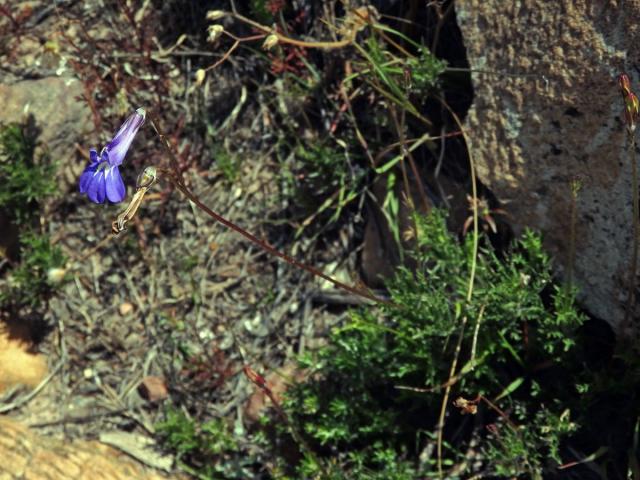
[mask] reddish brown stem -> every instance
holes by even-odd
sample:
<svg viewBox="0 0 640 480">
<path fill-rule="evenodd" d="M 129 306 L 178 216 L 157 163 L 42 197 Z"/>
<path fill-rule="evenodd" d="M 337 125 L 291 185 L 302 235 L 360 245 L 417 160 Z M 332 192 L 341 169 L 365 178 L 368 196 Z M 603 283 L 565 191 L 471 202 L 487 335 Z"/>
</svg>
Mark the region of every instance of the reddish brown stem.
<svg viewBox="0 0 640 480">
<path fill-rule="evenodd" d="M 156 132 L 161 139 L 165 148 L 169 154 L 171 169 L 162 168 L 158 168 L 157 172 L 166 178 L 200 209 L 206 213 L 215 220 L 246 238 L 253 243 L 257 245 L 265 251 L 282 259 L 288 263 L 298 268 L 308 272 L 331 283 L 335 286 L 341 289 L 370 300 L 374 302 L 389 305 L 394 305 L 393 303 L 385 299 L 380 298 L 366 291 L 353 287 L 334 279 L 318 270 L 295 259 L 271 246 L 265 241 L 257 237 L 215 212 L 206 205 L 194 194 L 183 183 L 178 161 L 168 140 L 161 130 L 158 123 L 154 121 L 152 112 L 147 111 L 147 116 Z"/>
<path fill-rule="evenodd" d="M 173 173 L 164 169 L 159 169 L 159 172 L 164 174 L 165 178 L 169 179 L 181 192 L 199 208 L 220 223 L 238 233 L 267 252 L 280 258 L 292 265 L 308 272 L 331 283 L 337 287 L 351 293 L 368 299 L 376 303 L 380 303 L 391 305 L 390 301 L 375 296 L 367 292 L 348 285 L 332 278 L 318 270 L 295 259 L 271 246 L 265 241 L 257 237 L 218 214 L 212 210 L 198 199 L 181 181 L 177 179 Z"/>
</svg>

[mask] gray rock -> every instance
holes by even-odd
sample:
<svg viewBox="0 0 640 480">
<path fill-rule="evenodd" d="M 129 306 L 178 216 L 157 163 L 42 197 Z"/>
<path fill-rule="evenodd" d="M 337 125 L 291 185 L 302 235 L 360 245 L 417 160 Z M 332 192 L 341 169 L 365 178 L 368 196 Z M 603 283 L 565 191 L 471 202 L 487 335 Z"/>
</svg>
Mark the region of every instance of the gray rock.
<svg viewBox="0 0 640 480">
<path fill-rule="evenodd" d="M 0 84 L 0 123 L 23 122 L 29 115 L 33 115 L 36 128 L 41 131 L 38 136 L 39 148 L 48 151 L 52 161 L 58 163 L 58 171 L 65 188 L 75 183 L 84 166 L 85 159 L 80 158 L 75 148 L 76 142 L 86 146 L 87 135 L 94 130 L 90 112 L 85 102 L 79 99 L 83 92 L 83 86 L 77 79 L 66 77 L 49 77 L 35 80 L 23 80 L 10 85 Z"/>
<path fill-rule="evenodd" d="M 475 98 L 466 122 L 480 179 L 506 204 L 517 233 L 527 226 L 543 232 L 546 245 L 553 254 L 557 270 L 565 275 L 569 260 L 571 196 L 569 182 L 578 175 L 584 179 L 577 203 L 575 278 L 583 305 L 594 315 L 607 321 L 619 332 L 623 324 L 632 247 L 632 216 L 631 163 L 627 153 L 625 128 L 621 116 L 623 105 L 616 81 L 617 74 L 626 70 L 636 91 L 640 91 L 637 67 L 640 63 L 640 4 L 610 0 L 558 0 L 542 2 L 535 0 L 461 0 L 456 3 L 457 16 L 471 65 Z"/>
</svg>

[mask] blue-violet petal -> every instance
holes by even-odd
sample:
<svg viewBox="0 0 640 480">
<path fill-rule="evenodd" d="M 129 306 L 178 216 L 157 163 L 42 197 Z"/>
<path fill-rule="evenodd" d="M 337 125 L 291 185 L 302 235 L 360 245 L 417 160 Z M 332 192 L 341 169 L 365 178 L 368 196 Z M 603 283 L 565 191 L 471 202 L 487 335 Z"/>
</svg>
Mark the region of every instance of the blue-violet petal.
<svg viewBox="0 0 640 480">
<path fill-rule="evenodd" d="M 122 163 L 129 148 L 137 132 L 144 122 L 146 113 L 145 113 L 144 109 L 139 109 L 127 119 L 110 142 L 106 145 L 105 150 L 108 154 L 108 161 L 111 166 L 116 166 Z"/>
<path fill-rule="evenodd" d="M 106 195 L 109 201 L 113 203 L 117 203 L 122 201 L 126 194 L 125 186 L 117 166 L 107 168 L 105 175 L 106 189 Z"/>
<path fill-rule="evenodd" d="M 100 170 L 93 176 L 88 186 L 87 195 L 90 200 L 95 203 L 103 203 L 106 195 L 105 176 L 104 170 Z"/>
</svg>

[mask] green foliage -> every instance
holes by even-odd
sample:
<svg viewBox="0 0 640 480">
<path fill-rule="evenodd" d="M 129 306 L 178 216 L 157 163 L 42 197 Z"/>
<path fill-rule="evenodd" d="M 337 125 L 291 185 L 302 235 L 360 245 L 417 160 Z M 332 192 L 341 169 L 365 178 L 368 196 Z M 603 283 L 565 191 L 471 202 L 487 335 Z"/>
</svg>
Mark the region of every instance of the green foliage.
<svg viewBox="0 0 640 480">
<path fill-rule="evenodd" d="M 365 451 L 358 451 L 342 453 L 337 453 L 331 464 L 327 476 L 312 459 L 305 457 L 298 469 L 298 478 L 320 478 L 328 480 L 348 480 L 352 479 L 371 480 L 414 480 L 419 477 L 416 469 L 411 462 L 402 459 L 394 449 L 386 448 L 381 442 L 377 442 Z"/>
<path fill-rule="evenodd" d="M 331 224 L 339 218 L 345 206 L 358 197 L 360 188 L 365 172 L 360 168 L 354 166 L 348 152 L 333 147 L 324 142 L 299 142 L 294 151 L 294 164 L 288 170 L 284 169 L 284 178 L 286 193 L 292 197 L 296 209 L 301 216 L 305 218 L 311 215 L 326 224 Z M 301 234 L 307 224 L 303 224 L 298 231 L 297 236 Z"/>
<path fill-rule="evenodd" d="M 0 306 L 28 306 L 34 308 L 39 308 L 44 300 L 49 297 L 62 278 L 54 279 L 50 278 L 52 271 L 63 268 L 66 260 L 60 249 L 50 244 L 49 237 L 30 232 L 20 235 L 21 255 L 21 261 L 13 268 L 9 274 L 6 287 L 0 290 Z M 64 272 L 60 271 L 61 276 L 64 277 Z"/>
<path fill-rule="evenodd" d="M 261 22 L 271 23 L 274 21 L 274 17 L 271 13 L 267 8 L 267 4 L 268 0 L 250 0 L 249 8 L 251 13 L 254 18 Z"/>
<path fill-rule="evenodd" d="M 472 260 L 471 239 L 461 244 L 448 233 L 444 215 L 437 211 L 426 217 L 416 217 L 417 240 L 414 256 L 418 266 L 414 271 L 402 268 L 389 284 L 393 305 L 384 307 L 382 315 L 370 309 L 352 312 L 350 322 L 333 330 L 329 344 L 301 360 L 310 380 L 290 390 L 285 405 L 300 427 L 321 448 L 343 452 L 336 461 L 347 471 L 359 465 L 379 474 L 381 465 L 404 465 L 411 460 L 414 469 L 421 449 L 420 432 L 433 430 L 442 397 L 440 386 L 447 381 L 457 339 L 462 333 L 463 339 L 460 355 L 460 377 L 451 395 L 484 395 L 490 398 L 498 397 L 502 406 L 517 406 L 517 412 L 511 420 L 521 426 L 487 450 L 492 464 L 506 471 L 509 459 L 527 452 L 528 471 L 541 472 L 544 457 L 558 459 L 558 440 L 572 430 L 558 419 L 568 417 L 569 413 L 560 413 L 558 402 L 545 396 L 535 381 L 524 380 L 538 364 L 561 365 L 575 330 L 583 320 L 573 306 L 573 292 L 552 287 L 549 260 L 537 235 L 527 231 L 506 259 L 498 259 L 491 250 L 481 249 L 477 261 L 475 292 L 470 303 L 465 301 Z M 386 461 L 375 463 L 382 451 Z M 349 455 L 359 457 L 360 463 L 348 459 Z M 548 306 L 544 303 L 548 294 L 552 300 Z M 464 316 L 467 320 L 465 329 L 461 327 Z"/>
<path fill-rule="evenodd" d="M 394 104 L 410 113 L 420 116 L 409 97 L 410 92 L 425 95 L 436 86 L 440 75 L 446 71 L 446 63 L 433 55 L 427 47 L 415 43 L 397 31 L 387 28 L 380 28 L 400 37 L 411 44 L 418 50 L 417 56 L 401 55 L 393 52 L 375 36 L 371 36 L 362 47 L 356 45 L 357 50 L 366 61 L 364 68 L 358 73 L 353 75 L 354 78 L 360 76 L 364 82 L 370 84 L 383 96 L 391 108 Z"/>
<path fill-rule="evenodd" d="M 568 409 L 559 414 L 543 407 L 529 420 L 526 405 L 520 401 L 514 404 L 514 416 L 527 424 L 515 427 L 503 422 L 496 426 L 485 445 L 484 453 L 491 467 L 492 473 L 499 476 L 513 478 L 525 475 L 529 478 L 540 480 L 542 467 L 549 458 L 560 465 L 561 461 L 559 454 L 559 437 L 576 431 L 576 425 L 570 421 Z"/>
<path fill-rule="evenodd" d="M 0 182 L 4 186 L 0 191 L 0 207 L 6 210 L 17 223 L 24 223 L 30 218 L 38 201 L 52 194 L 57 190 L 54 177 L 55 167 L 49 163 L 46 157 L 36 160 L 34 156 L 35 146 L 35 141 L 28 131 L 29 125 L 10 124 L 5 126 L 0 126 Z"/>
<path fill-rule="evenodd" d="M 212 145 L 213 157 L 215 158 L 216 164 L 221 170 L 227 181 L 234 182 L 240 173 L 241 161 L 239 157 L 233 154 L 224 146 L 218 143 Z"/>
<path fill-rule="evenodd" d="M 34 233 L 31 224 L 36 215 L 41 201 L 56 191 L 55 176 L 55 166 L 51 164 L 46 156 L 35 159 L 35 129 L 31 119 L 23 125 L 11 124 L 0 127 L 0 182 L 3 186 L 0 190 L 0 207 L 10 220 L 23 228 L 20 238 L 19 262 L 15 262 L 0 291 L 0 306 L 5 307 L 11 306 L 16 308 L 25 306 L 38 309 L 64 277 L 64 270 L 54 271 L 64 266 L 65 260 L 60 249 L 51 245 L 48 236 Z"/>
<path fill-rule="evenodd" d="M 180 410 L 170 406 L 166 412 L 166 421 L 156 424 L 155 428 L 165 448 L 175 453 L 178 461 L 185 470 L 201 479 L 226 479 L 245 478 L 246 473 L 233 455 L 238 449 L 238 445 L 226 423 L 220 419 L 214 419 L 199 425 Z"/>
<path fill-rule="evenodd" d="M 446 63 L 436 57 L 424 46 L 419 46 L 419 56 L 408 58 L 406 62 L 406 67 L 410 76 L 410 89 L 417 92 L 426 93 L 435 87 L 440 76 L 446 69 Z"/>
<path fill-rule="evenodd" d="M 299 197 L 306 198 L 310 195 L 316 199 L 326 197 L 345 185 L 349 173 L 348 160 L 343 153 L 321 142 L 306 142 L 298 145 L 295 154 L 299 170 L 296 185 Z M 317 203 L 313 202 L 314 207 L 317 207 Z"/>
</svg>

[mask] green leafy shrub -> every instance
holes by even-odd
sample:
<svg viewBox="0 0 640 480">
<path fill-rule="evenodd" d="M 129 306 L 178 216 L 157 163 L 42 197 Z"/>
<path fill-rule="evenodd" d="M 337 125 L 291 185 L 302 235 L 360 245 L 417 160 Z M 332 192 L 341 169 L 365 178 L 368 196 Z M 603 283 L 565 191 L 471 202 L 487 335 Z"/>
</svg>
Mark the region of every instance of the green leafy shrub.
<svg viewBox="0 0 640 480">
<path fill-rule="evenodd" d="M 463 318 L 468 318 L 464 327 L 457 382 L 453 386 L 453 396 L 499 398 L 502 410 L 514 412 L 508 422 L 519 425 L 500 437 L 500 442 L 485 437 L 485 459 L 495 473 L 510 471 L 514 475 L 541 471 L 544 457 L 558 460 L 558 440 L 571 430 L 556 419 L 569 417 L 554 398 L 548 398 L 535 381 L 536 372 L 545 365 L 560 365 L 573 343 L 572 336 L 583 319 L 573 306 L 573 292 L 552 286 L 549 257 L 543 251 L 540 237 L 528 231 L 503 261 L 488 249 L 481 249 L 477 259 L 475 290 L 471 302 L 465 301 L 470 271 L 473 260 L 471 238 L 461 244 L 447 232 L 444 214 L 437 211 L 426 217 L 416 217 L 416 271 L 402 268 L 389 284 L 393 305 L 384 307 L 380 313 L 372 309 L 353 311 L 348 323 L 332 331 L 329 345 L 302 359 L 302 366 L 307 369 L 309 380 L 290 389 L 285 406 L 295 421 L 324 453 L 334 452 L 332 460 L 347 472 L 359 465 L 376 473 L 361 478 L 375 478 L 385 468 L 397 464 L 399 471 L 421 468 L 421 473 L 428 473 L 430 462 L 420 465 L 419 456 L 436 424 L 443 393 L 442 385 L 447 381 Z M 514 462 L 514 458 L 522 458 L 523 452 L 528 453 L 524 461 Z M 375 461 L 381 454 L 385 457 L 384 463 Z M 486 415 L 496 417 L 496 412 L 490 409 Z M 459 422 L 468 417 L 456 416 Z"/>
<path fill-rule="evenodd" d="M 159 423 L 155 426 L 162 443 L 165 448 L 175 453 L 177 461 L 182 468 L 201 479 L 225 479 L 246 478 L 247 473 L 234 454 L 238 449 L 238 445 L 226 423 L 220 419 L 214 419 L 199 425 L 180 410 L 174 407 L 169 407 L 166 412 L 166 420 Z"/>
<path fill-rule="evenodd" d="M 352 155 L 345 149 L 332 145 L 328 142 L 298 141 L 287 161 L 282 163 L 281 178 L 283 189 L 283 195 L 290 199 L 293 209 L 292 215 L 304 221 L 295 233 L 298 237 L 308 225 L 308 218 L 313 218 L 315 223 L 325 227 L 337 221 L 351 202 L 360 196 L 366 171 L 357 164 L 357 155 Z"/>
<path fill-rule="evenodd" d="M 64 277 L 63 267 L 66 260 L 60 249 L 51 244 L 48 236 L 28 232 L 20 236 L 21 260 L 9 273 L 6 286 L 0 290 L 0 306 L 6 306 L 11 305 L 15 307 L 26 306 L 37 309 L 41 307 L 43 301 L 49 297 L 56 287 Z M 52 278 L 51 273 L 60 268 L 60 278 Z"/>
<path fill-rule="evenodd" d="M 419 53 L 417 57 L 408 58 L 406 64 L 408 71 L 411 76 L 410 89 L 420 93 L 425 93 L 436 86 L 437 82 L 440 77 L 446 70 L 446 63 L 432 54 L 429 49 L 421 45 L 419 48 Z"/>
<path fill-rule="evenodd" d="M 301 206 L 311 211 L 318 209 L 318 201 L 323 201 L 333 196 L 332 206 L 339 212 L 341 203 L 350 198 L 362 175 L 358 176 L 356 172 L 350 167 L 348 158 L 344 153 L 323 143 L 305 143 L 298 145 L 295 154 L 298 165 L 298 170 L 292 179 L 295 198 Z"/>
<path fill-rule="evenodd" d="M 11 124 L 4 126 L 0 126 L 0 183 L 4 186 L 0 191 L 0 207 L 9 213 L 16 223 L 24 223 L 32 216 L 38 201 L 53 194 L 56 190 L 54 175 L 55 171 L 55 166 L 51 164 L 46 156 L 36 160 L 34 154 L 36 145 L 33 136 L 29 133 L 30 125 Z"/>
<path fill-rule="evenodd" d="M 24 124 L 11 124 L 0 127 L 0 182 L 3 186 L 0 190 L 0 209 L 7 218 L 19 227 L 19 252 L 0 289 L 0 306 L 17 308 L 26 307 L 38 310 L 65 276 L 63 269 L 65 259 L 60 249 L 50 244 L 48 236 L 34 232 L 33 227 L 41 202 L 56 191 L 55 176 L 55 165 L 51 164 L 46 154 L 36 158 L 35 128 L 31 119 Z"/>
<path fill-rule="evenodd" d="M 514 402 L 514 420 L 523 424 L 516 426 L 502 424 L 494 428 L 489 440 L 485 445 L 484 454 L 494 474 L 503 477 L 516 477 L 525 474 L 530 478 L 541 479 L 541 468 L 548 458 L 560 464 L 559 450 L 561 437 L 575 431 L 577 427 L 571 420 L 569 416 L 569 410 L 562 411 L 560 405 L 555 411 L 542 407 L 531 419 L 529 414 L 530 408 L 523 402 Z"/>
<path fill-rule="evenodd" d="M 241 158 L 232 152 L 221 142 L 216 142 L 213 140 L 214 136 L 212 132 L 210 132 L 210 149 L 216 165 L 221 171 L 228 182 L 233 183 L 238 177 L 241 172 Z"/>
</svg>

